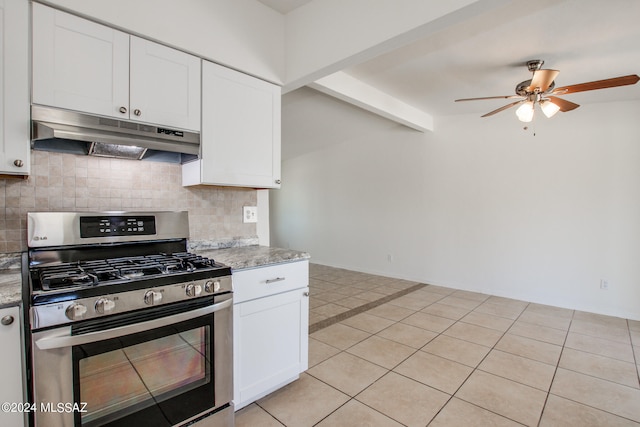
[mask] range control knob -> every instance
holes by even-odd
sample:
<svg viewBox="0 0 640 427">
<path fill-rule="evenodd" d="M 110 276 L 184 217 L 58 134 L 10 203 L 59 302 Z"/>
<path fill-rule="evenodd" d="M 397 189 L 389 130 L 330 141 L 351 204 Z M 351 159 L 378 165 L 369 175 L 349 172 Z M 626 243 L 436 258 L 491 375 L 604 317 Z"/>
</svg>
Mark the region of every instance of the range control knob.
<svg viewBox="0 0 640 427">
<path fill-rule="evenodd" d="M 218 280 L 208 280 L 205 282 L 205 286 L 204 288 L 207 293 L 211 293 L 219 291 L 221 287 L 221 282 Z"/>
<path fill-rule="evenodd" d="M 154 305 L 159 303 L 162 299 L 162 293 L 160 292 L 149 290 L 151 291 L 147 291 L 144 295 L 144 300 L 145 304 L 150 305 Z"/>
<path fill-rule="evenodd" d="M 202 285 L 198 284 L 191 283 L 186 286 L 186 295 L 190 297 L 195 297 L 199 296 L 202 292 Z"/>
<path fill-rule="evenodd" d="M 82 304 L 78 303 L 72 303 L 66 308 L 65 313 L 66 317 L 70 320 L 78 320 L 83 319 L 87 311 L 87 307 Z"/>
<path fill-rule="evenodd" d="M 95 303 L 95 311 L 100 314 L 107 314 L 112 312 L 115 308 L 115 302 L 112 300 L 108 298 L 99 298 Z"/>
</svg>

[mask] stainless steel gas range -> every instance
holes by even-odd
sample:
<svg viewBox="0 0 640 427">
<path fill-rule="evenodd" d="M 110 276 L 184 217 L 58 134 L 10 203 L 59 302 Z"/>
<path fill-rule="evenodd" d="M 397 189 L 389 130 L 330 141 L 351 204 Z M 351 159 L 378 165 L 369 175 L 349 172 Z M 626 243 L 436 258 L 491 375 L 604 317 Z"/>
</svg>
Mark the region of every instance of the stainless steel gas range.
<svg viewBox="0 0 640 427">
<path fill-rule="evenodd" d="M 233 426 L 232 335 L 232 289 L 230 268 L 187 251 L 187 239 L 189 235 L 188 214 L 184 212 L 99 212 L 93 213 L 39 212 L 28 214 L 28 251 L 23 257 L 24 268 L 28 270 L 29 346 L 32 424 L 39 427 L 104 426 L 171 426 L 186 425 L 206 417 L 207 426 Z"/>
</svg>

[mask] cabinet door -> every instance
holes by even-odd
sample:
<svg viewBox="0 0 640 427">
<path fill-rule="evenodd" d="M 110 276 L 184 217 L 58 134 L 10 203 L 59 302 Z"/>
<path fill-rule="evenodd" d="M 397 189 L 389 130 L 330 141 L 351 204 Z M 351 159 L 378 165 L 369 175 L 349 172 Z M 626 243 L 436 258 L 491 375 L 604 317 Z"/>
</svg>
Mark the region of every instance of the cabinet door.
<svg viewBox="0 0 640 427">
<path fill-rule="evenodd" d="M 0 174 L 28 175 L 30 171 L 29 109 L 28 52 L 29 52 L 28 37 L 28 2 L 24 0 L 0 0 Z"/>
<path fill-rule="evenodd" d="M 33 82 L 32 97 L 34 103 L 120 118 L 128 118 L 129 92 L 129 36 L 121 32 L 33 2 Z M 121 107 L 125 113 L 120 112 Z"/>
<path fill-rule="evenodd" d="M 299 373 L 308 368 L 308 287 L 234 305 L 234 402 L 236 411 L 299 377 Z"/>
<path fill-rule="evenodd" d="M 200 59 L 192 55 L 136 37 L 131 36 L 130 44 L 131 52 L 131 63 L 130 76 L 131 82 L 130 95 L 131 119 L 138 121 L 191 130 L 200 131 L 201 82 Z"/>
<path fill-rule="evenodd" d="M 230 185 L 260 188 L 280 188 L 280 178 L 281 94 L 280 87 L 217 65 L 203 61 L 203 107 L 202 156 L 200 170 L 202 182 L 207 184 Z"/>
<path fill-rule="evenodd" d="M 0 319 L 5 319 L 12 318 L 12 323 L 6 325 L 0 324 L 0 341 L 2 345 L 0 348 L 0 402 L 15 403 L 21 403 L 26 401 L 23 395 L 22 360 L 22 344 L 20 328 L 20 311 L 19 307 L 8 307 L 10 308 L 0 309 Z M 0 425 L 5 426 L 20 426 L 24 425 L 24 421 L 23 414 L 19 412 L 10 412 L 0 411 Z"/>
</svg>

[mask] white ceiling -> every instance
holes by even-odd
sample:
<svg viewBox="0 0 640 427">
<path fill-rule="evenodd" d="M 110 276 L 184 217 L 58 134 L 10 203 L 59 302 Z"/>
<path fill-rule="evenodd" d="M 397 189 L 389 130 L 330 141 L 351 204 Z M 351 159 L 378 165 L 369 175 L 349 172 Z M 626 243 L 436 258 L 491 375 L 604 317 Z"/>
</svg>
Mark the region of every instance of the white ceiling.
<svg viewBox="0 0 640 427">
<path fill-rule="evenodd" d="M 472 113 L 483 114 L 508 103 L 508 99 L 453 103 L 454 99 L 463 98 L 514 94 L 514 89 L 518 82 L 532 78 L 525 65 L 526 60 L 544 59 L 546 68 L 561 70 L 556 82 L 557 87 L 583 82 L 640 73 L 640 0 L 549 0 L 517 1 L 505 2 L 506 6 L 487 12 L 445 29 L 424 39 L 343 70 L 350 75 L 433 116 Z M 640 99 L 640 83 L 633 86 L 566 95 L 565 99 L 581 104 L 622 100 Z M 259 0 L 285 14 L 311 0 Z M 578 114 L 578 110 L 565 114 Z"/>
<path fill-rule="evenodd" d="M 283 14 L 287 14 L 289 12 L 313 0 L 257 0 L 261 3 Z"/>
</svg>

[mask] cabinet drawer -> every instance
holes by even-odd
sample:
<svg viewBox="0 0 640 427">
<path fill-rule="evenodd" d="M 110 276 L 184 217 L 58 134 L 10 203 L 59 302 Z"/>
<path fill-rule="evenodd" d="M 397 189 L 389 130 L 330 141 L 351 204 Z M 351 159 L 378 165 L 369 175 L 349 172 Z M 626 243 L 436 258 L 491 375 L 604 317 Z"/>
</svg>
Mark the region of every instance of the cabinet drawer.
<svg viewBox="0 0 640 427">
<path fill-rule="evenodd" d="M 301 288 L 308 287 L 308 261 L 301 261 L 272 265 L 253 269 L 234 271 L 232 277 L 234 289 L 234 303 L 238 303 Z"/>
</svg>

